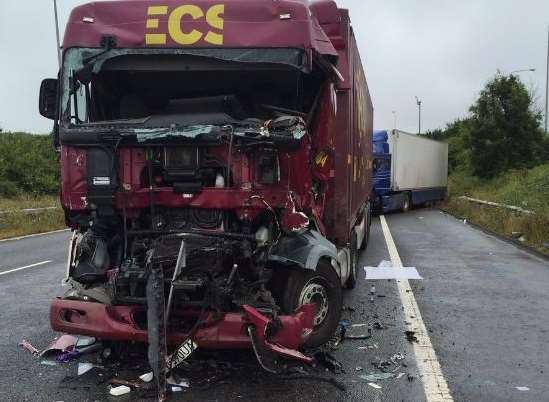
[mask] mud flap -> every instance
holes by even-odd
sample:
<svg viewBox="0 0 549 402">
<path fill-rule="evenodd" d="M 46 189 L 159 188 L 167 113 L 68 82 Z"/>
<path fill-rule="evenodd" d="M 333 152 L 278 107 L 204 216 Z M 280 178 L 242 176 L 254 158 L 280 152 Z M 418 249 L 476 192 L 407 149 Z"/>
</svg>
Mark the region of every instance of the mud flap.
<svg viewBox="0 0 549 402">
<path fill-rule="evenodd" d="M 151 264 L 152 249 L 148 257 L 149 273 L 146 287 L 147 303 L 148 343 L 149 341 L 148 354 L 149 363 L 152 369 L 156 383 L 158 392 L 158 401 L 162 401 L 166 400 L 167 385 L 166 384 L 166 359 L 167 355 L 165 313 L 164 280 L 162 266 L 161 264 Z"/>
<path fill-rule="evenodd" d="M 251 325 L 248 329 L 248 333 L 251 339 L 253 348 L 259 363 L 266 370 L 273 373 L 278 373 L 277 366 L 277 357 L 280 356 L 298 360 L 308 364 L 312 363 L 313 358 L 302 353 L 295 349 L 291 349 L 275 343 L 271 343 L 267 337 L 273 328 L 273 321 L 259 312 L 258 310 L 248 305 L 244 305 L 243 308 L 246 313 Z M 314 305 L 304 305 L 299 308 L 312 317 L 314 314 Z"/>
</svg>

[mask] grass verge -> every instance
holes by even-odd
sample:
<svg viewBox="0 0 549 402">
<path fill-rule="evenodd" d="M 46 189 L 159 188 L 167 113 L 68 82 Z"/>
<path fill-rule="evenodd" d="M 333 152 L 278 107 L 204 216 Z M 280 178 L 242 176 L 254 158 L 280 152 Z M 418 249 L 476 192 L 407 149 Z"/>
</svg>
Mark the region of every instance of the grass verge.
<svg viewBox="0 0 549 402">
<path fill-rule="evenodd" d="M 491 180 L 483 180 L 469 175 L 465 172 L 456 172 L 449 177 L 449 198 L 441 207 L 451 213 L 506 237 L 513 238 L 513 232 L 523 233 L 523 241 L 522 243 L 535 249 L 544 254 L 549 255 L 549 193 L 549 163 L 530 170 L 514 171 Z M 534 211 L 535 215 L 521 214 L 505 208 L 481 205 L 457 198 L 462 195 L 503 204 L 513 205 Z"/>
<path fill-rule="evenodd" d="M 58 197 L 48 197 L 28 197 L 6 198 L 0 198 L 0 211 L 11 211 L 5 214 L 0 214 L 0 239 L 4 239 L 13 237 L 46 232 L 65 228 L 63 209 L 48 210 L 30 213 L 24 213 L 18 212 L 18 210 L 30 208 L 38 208 L 55 206 L 59 206 Z"/>
</svg>

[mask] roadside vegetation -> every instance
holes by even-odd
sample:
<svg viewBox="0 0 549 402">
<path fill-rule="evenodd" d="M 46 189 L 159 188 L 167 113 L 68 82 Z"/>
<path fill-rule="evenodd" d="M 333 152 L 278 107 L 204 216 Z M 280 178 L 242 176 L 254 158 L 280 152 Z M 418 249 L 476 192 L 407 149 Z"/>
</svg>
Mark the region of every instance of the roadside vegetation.
<svg viewBox="0 0 549 402">
<path fill-rule="evenodd" d="M 58 194 L 59 171 L 57 161 L 57 155 L 52 146 L 51 137 L 47 135 L 34 135 L 26 133 L 15 133 L 5 132 L 0 134 L 0 239 L 64 228 L 63 210 L 59 209 L 25 213 L 20 210 L 49 207 L 59 207 Z"/>
<path fill-rule="evenodd" d="M 549 255 L 549 168 L 549 140 L 541 128 L 542 117 L 526 87 L 517 77 L 498 74 L 488 82 L 475 103 L 471 106 L 469 116 L 448 124 L 445 128 L 427 133 L 428 137 L 449 142 L 449 197 L 442 207 L 455 215 L 505 236 L 514 238 Z M 520 207 L 534 212 L 534 214 L 523 214 L 501 207 L 479 205 L 459 198 L 465 196 Z"/>
</svg>

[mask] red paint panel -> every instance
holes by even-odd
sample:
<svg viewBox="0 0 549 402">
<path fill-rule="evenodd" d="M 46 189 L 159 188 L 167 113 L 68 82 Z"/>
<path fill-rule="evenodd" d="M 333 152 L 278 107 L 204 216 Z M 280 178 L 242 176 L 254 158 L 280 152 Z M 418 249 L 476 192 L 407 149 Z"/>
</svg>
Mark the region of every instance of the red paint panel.
<svg viewBox="0 0 549 402">
<path fill-rule="evenodd" d="M 143 307 L 137 306 L 117 306 L 109 307 L 103 304 L 70 300 L 57 299 L 53 300 L 50 309 L 50 322 L 53 330 L 71 334 L 93 336 L 104 340 L 147 342 L 147 331 L 138 327 L 133 318 L 134 314 Z M 252 346 L 246 331 L 246 327 L 250 322 L 246 315 L 237 313 L 224 313 L 222 319 L 217 319 L 212 312 L 205 319 L 205 324 L 200 327 L 193 338 L 198 345 L 203 348 L 223 349 L 227 348 L 248 348 Z M 303 335 L 310 332 L 314 310 L 310 309 L 301 309 L 292 316 L 285 315 L 280 317 L 281 327 L 269 342 L 291 349 L 297 349 L 307 338 Z M 174 345 L 182 342 L 187 337 L 187 333 L 170 331 L 168 338 L 169 344 Z M 196 311 L 191 310 L 187 312 L 172 312 L 175 314 L 188 317 L 194 320 L 197 315 Z"/>
</svg>

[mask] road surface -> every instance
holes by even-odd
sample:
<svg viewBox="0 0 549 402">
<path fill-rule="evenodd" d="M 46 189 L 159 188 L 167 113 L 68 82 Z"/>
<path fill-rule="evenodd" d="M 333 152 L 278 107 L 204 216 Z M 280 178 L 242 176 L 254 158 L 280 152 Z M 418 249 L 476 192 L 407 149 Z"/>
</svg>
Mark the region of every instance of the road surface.
<svg viewBox="0 0 549 402">
<path fill-rule="evenodd" d="M 311 380 L 287 381 L 265 373 L 261 370 L 250 353 L 242 352 L 230 356 L 219 354 L 219 364 L 209 358 L 205 373 L 214 372 L 210 386 L 202 378 L 171 399 L 175 401 L 366 401 L 549 401 L 549 266 L 548 262 L 463 223 L 437 210 L 416 210 L 406 214 L 393 214 L 385 217 L 385 231 L 378 217 L 373 221 L 370 244 L 360 259 L 361 266 L 377 266 L 380 261 L 400 259 L 403 265 L 417 267 L 424 280 L 411 282 L 411 290 L 406 288 L 408 281 L 375 281 L 376 293 L 372 303 L 369 292 L 373 281 L 366 281 L 361 273 L 356 290 L 345 292 L 345 318 L 352 324 L 379 321 L 384 329 L 374 329 L 372 338 L 364 340 L 345 340 L 334 353 L 346 371 L 335 378 L 346 385 L 345 393 L 328 384 Z M 39 348 L 45 347 L 55 335 L 49 328 L 48 307 L 51 298 L 64 292 L 61 281 L 64 276 L 67 244 L 71 233 L 65 231 L 17 240 L 0 242 L 0 298 L 2 305 L 0 332 L 0 354 L 4 363 L 0 368 L 0 400 L 13 401 L 136 400 L 136 395 L 115 398 L 107 396 L 105 380 L 96 376 L 90 380 L 74 379 L 77 362 L 49 367 L 16 346 L 23 337 Z M 376 371 L 372 363 L 391 359 L 397 352 L 405 356 L 394 374 L 404 373 L 398 378 L 374 381 L 381 388 L 375 389 L 359 376 Z M 409 343 L 404 332 L 412 327 L 426 329 L 424 336 L 418 335 L 420 343 Z M 82 357 L 79 362 L 91 361 L 91 357 Z M 136 368 L 136 374 L 144 372 L 144 368 Z M 446 384 L 450 394 L 443 392 Z"/>
</svg>

